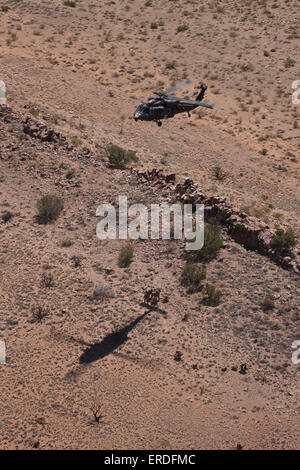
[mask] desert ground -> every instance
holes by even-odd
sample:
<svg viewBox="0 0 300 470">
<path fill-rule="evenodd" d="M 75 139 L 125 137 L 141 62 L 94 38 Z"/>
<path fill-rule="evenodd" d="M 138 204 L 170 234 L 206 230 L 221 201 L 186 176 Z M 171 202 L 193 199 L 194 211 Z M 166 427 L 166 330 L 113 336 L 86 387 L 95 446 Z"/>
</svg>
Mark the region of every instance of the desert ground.
<svg viewBox="0 0 300 470">
<path fill-rule="evenodd" d="M 249 216 L 266 224 L 272 230 L 292 228 L 297 241 L 291 256 L 300 259 L 299 106 L 292 102 L 293 82 L 300 79 L 299 55 L 299 0 L 225 1 L 141 0 L 53 2 L 0 0 L 0 79 L 6 83 L 8 107 L 0 107 L 0 340 L 6 341 L 6 364 L 0 365 L 0 449 L 294 449 L 299 447 L 299 365 L 292 362 L 292 343 L 300 338 L 300 267 L 287 270 L 270 258 L 235 241 L 221 224 L 222 246 L 213 258 L 196 264 L 206 269 L 206 278 L 198 289 L 190 290 L 181 280 L 186 258 L 183 240 L 132 240 L 133 260 L 125 267 L 119 263 L 123 240 L 98 240 L 96 208 L 102 203 L 116 203 L 119 195 L 127 195 L 129 202 L 145 204 L 171 202 L 173 188 L 142 180 L 128 167 L 121 169 L 108 164 L 107 147 L 112 144 L 135 151 L 139 160 L 133 164 L 137 170 L 160 168 L 166 174 L 176 174 L 176 184 L 191 177 L 208 196 L 220 196 Z M 177 90 L 175 95 L 195 97 L 202 81 L 208 85 L 205 101 L 216 104 L 214 110 L 199 109 L 164 121 L 160 128 L 153 122 L 134 122 L 132 117 L 138 101 L 186 80 L 189 86 Z M 63 208 L 54 222 L 42 225 L 37 219 L 37 202 L 43 195 L 55 195 L 63 200 Z M 59 137 L 48 142 L 24 132 L 24 123 L 27 117 L 57 131 Z M 144 304 L 144 289 L 161 288 L 160 302 L 153 307 Z M 211 306 L 205 299 L 206 282 L 220 292 L 220 300 Z M 103 346 L 113 334 L 118 346 L 102 354 Z M 128 340 L 123 341 L 119 330 L 126 329 Z"/>
</svg>

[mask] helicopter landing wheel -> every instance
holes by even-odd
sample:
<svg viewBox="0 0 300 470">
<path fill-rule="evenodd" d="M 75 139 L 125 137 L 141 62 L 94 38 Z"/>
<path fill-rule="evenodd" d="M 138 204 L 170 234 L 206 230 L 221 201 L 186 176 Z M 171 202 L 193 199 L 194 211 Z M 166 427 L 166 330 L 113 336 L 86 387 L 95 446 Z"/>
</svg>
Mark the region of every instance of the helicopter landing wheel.
<svg viewBox="0 0 300 470">
<path fill-rule="evenodd" d="M 162 125 L 161 121 L 157 121 L 157 124 L 160 128 Z"/>
</svg>

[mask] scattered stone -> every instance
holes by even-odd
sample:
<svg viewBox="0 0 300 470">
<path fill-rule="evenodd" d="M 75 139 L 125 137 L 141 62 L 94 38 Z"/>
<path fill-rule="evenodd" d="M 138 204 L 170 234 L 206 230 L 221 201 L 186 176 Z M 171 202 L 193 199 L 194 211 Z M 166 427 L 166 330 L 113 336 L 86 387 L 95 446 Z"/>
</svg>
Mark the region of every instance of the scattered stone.
<svg viewBox="0 0 300 470">
<path fill-rule="evenodd" d="M 44 425 L 46 424 L 46 422 L 45 418 L 41 417 L 39 418 L 37 418 L 36 421 L 37 424 Z"/>
<path fill-rule="evenodd" d="M 25 133 L 44 142 L 57 142 L 66 141 L 66 137 L 60 133 L 38 121 L 27 116 L 23 125 L 23 129 Z"/>
</svg>

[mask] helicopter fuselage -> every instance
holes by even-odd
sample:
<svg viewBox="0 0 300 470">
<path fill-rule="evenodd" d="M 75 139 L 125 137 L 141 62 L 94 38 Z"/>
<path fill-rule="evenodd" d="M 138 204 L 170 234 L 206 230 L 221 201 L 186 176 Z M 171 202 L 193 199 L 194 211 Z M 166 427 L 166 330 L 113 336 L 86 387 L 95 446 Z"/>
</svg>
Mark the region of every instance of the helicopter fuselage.
<svg viewBox="0 0 300 470">
<path fill-rule="evenodd" d="M 200 106 L 212 109 L 213 105 L 206 103 L 202 103 L 207 86 L 203 84 L 200 87 L 200 92 L 197 96 L 195 101 L 187 98 L 181 98 L 170 95 L 166 92 L 157 92 L 155 97 L 150 97 L 147 102 L 142 103 L 136 110 L 133 117 L 135 121 L 155 121 L 161 127 L 161 120 L 171 118 L 177 114 L 187 112 L 190 118 L 190 112 L 199 106 Z"/>
<path fill-rule="evenodd" d="M 153 100 L 149 100 L 147 103 L 143 103 L 135 110 L 134 117 L 135 121 L 141 120 L 142 121 L 156 121 L 158 124 L 162 119 L 166 119 L 174 117 L 177 114 L 190 111 L 198 107 L 196 104 L 187 102 L 190 100 L 181 100 L 172 102 L 169 98 L 167 102 L 167 100 L 154 98 Z"/>
</svg>

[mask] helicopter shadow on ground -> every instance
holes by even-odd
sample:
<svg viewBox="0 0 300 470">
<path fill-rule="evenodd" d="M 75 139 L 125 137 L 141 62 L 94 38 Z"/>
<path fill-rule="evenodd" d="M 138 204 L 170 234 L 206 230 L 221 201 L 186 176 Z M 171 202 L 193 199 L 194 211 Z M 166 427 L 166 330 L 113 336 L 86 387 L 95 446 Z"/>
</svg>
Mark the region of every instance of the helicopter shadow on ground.
<svg viewBox="0 0 300 470">
<path fill-rule="evenodd" d="M 151 312 L 156 312 L 165 315 L 167 315 L 167 311 L 156 306 L 150 305 L 144 302 L 143 301 L 140 305 L 143 307 L 147 308 L 149 310 L 145 313 L 147 314 Z"/>
<path fill-rule="evenodd" d="M 157 307 L 149 306 L 148 304 L 142 303 L 143 306 L 147 307 L 147 311 L 133 320 L 128 324 L 104 337 L 104 339 L 99 342 L 91 343 L 75 338 L 72 336 L 61 334 L 62 333 L 53 332 L 53 337 L 77 344 L 81 344 L 85 349 L 79 358 L 79 365 L 66 373 L 66 378 L 74 380 L 83 373 L 90 366 L 95 362 L 106 357 L 111 354 L 118 356 L 123 359 L 133 362 L 141 362 L 143 366 L 153 368 L 153 360 L 149 361 L 129 356 L 117 350 L 129 340 L 128 335 L 145 316 L 154 311 L 159 313 L 166 314 L 167 312 Z"/>
<path fill-rule="evenodd" d="M 132 321 L 127 325 L 107 335 L 101 342 L 97 342 L 90 345 L 85 350 L 82 354 L 79 359 L 80 364 L 88 364 L 92 363 L 109 355 L 113 353 L 122 345 L 129 340 L 128 335 L 131 330 L 151 311 L 149 310 Z"/>
<path fill-rule="evenodd" d="M 128 335 L 145 316 L 154 311 L 162 314 L 166 314 L 167 312 L 157 307 L 151 306 L 142 302 L 142 307 L 147 307 L 148 310 L 125 326 L 107 335 L 101 342 L 97 342 L 92 344 L 88 346 L 82 354 L 79 360 L 80 364 L 88 364 L 92 363 L 109 355 L 116 352 L 119 347 L 129 340 Z"/>
</svg>

